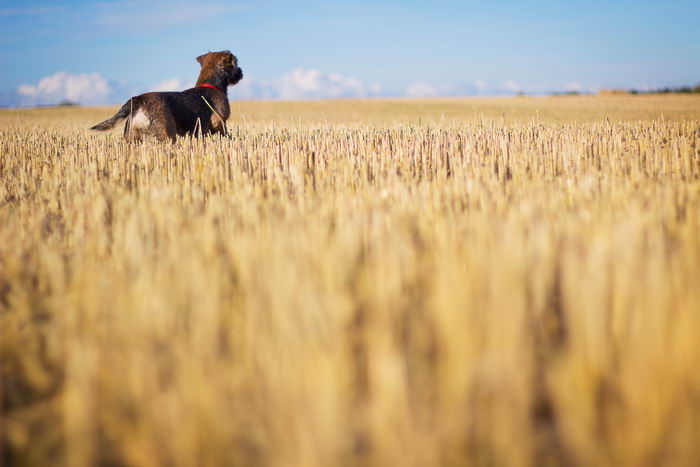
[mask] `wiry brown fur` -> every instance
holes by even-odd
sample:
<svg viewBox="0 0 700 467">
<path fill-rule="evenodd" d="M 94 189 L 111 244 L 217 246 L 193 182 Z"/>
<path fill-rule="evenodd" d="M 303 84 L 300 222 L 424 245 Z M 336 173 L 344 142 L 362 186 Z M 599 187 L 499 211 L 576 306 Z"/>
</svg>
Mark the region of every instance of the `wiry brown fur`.
<svg viewBox="0 0 700 467">
<path fill-rule="evenodd" d="M 127 119 L 123 136 L 130 141 L 141 141 L 146 137 L 151 136 L 161 141 L 175 141 L 177 135 L 198 134 L 225 133 L 225 122 L 231 114 L 227 94 L 227 86 L 237 84 L 242 78 L 242 70 L 238 67 L 237 58 L 229 51 L 207 53 L 196 58 L 202 67 L 195 87 L 181 92 L 152 92 L 133 97 L 126 102 L 115 115 L 90 129 L 101 131 L 111 129 L 122 119 Z M 214 86 L 219 89 L 200 86 L 204 84 Z"/>
</svg>

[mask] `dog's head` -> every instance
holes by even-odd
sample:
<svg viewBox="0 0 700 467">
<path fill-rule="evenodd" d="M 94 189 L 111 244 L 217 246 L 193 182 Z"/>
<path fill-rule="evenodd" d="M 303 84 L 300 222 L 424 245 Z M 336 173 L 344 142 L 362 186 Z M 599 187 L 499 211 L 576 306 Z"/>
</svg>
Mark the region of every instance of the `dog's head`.
<svg viewBox="0 0 700 467">
<path fill-rule="evenodd" d="M 221 51 L 219 52 L 210 52 L 197 57 L 196 60 L 202 67 L 202 72 L 208 74 L 221 76 L 228 85 L 234 85 L 242 79 L 243 75 L 242 69 L 238 65 L 237 58 L 229 51 Z"/>
</svg>

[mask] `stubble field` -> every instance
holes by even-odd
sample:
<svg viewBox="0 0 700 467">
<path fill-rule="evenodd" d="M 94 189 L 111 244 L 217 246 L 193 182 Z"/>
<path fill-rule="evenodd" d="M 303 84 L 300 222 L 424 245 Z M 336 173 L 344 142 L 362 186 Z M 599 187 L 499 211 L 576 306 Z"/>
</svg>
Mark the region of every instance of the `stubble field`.
<svg viewBox="0 0 700 467">
<path fill-rule="evenodd" d="M 280 103 L 232 103 L 231 136 L 128 145 L 119 133 L 89 133 L 86 128 L 112 114 L 114 109 L 0 110 L 0 464 L 17 465 L 464 466 L 692 466 L 700 459 L 700 146 L 700 98 L 693 95 Z"/>
</svg>

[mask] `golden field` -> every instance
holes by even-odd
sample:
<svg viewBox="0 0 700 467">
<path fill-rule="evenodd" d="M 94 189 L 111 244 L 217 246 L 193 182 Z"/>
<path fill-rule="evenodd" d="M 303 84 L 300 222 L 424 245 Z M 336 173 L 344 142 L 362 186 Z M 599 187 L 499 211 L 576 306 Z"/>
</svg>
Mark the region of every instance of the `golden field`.
<svg viewBox="0 0 700 467">
<path fill-rule="evenodd" d="M 90 134 L 86 128 L 112 114 L 115 109 L 0 110 L 0 463 L 4 465 L 267 466 L 695 466 L 700 458 L 700 120 L 700 98 L 692 96 L 546 97 L 542 98 L 232 103 L 231 136 L 128 145 L 119 132 Z"/>
</svg>

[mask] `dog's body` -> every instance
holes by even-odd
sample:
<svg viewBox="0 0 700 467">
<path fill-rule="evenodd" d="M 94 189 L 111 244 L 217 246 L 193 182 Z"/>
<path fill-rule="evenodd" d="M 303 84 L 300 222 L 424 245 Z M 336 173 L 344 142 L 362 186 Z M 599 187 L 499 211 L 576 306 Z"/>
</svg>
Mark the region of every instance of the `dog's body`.
<svg viewBox="0 0 700 467">
<path fill-rule="evenodd" d="M 225 122 L 231 114 L 226 90 L 229 85 L 234 85 L 242 79 L 242 70 L 238 67 L 236 57 L 228 51 L 207 53 L 197 58 L 202 68 L 195 87 L 181 92 L 150 92 L 129 99 L 114 116 L 92 127 L 93 130 L 110 130 L 122 119 L 127 119 L 123 136 L 130 141 L 140 141 L 149 135 L 161 141 L 168 140 L 175 141 L 176 136 L 199 133 L 206 134 L 225 131 Z"/>
</svg>

